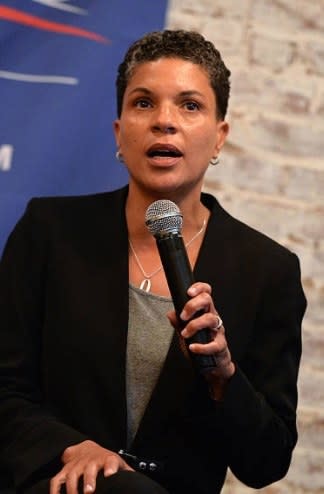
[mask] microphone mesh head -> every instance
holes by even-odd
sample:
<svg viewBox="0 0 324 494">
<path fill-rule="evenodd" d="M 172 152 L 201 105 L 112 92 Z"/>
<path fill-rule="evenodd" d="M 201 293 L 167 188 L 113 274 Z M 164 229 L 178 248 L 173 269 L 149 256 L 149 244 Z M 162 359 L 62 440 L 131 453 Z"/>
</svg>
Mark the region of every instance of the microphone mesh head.
<svg viewBox="0 0 324 494">
<path fill-rule="evenodd" d="M 145 218 L 145 222 L 148 229 L 153 236 L 158 236 L 170 233 L 180 233 L 182 228 L 182 215 L 179 208 L 175 203 L 169 200 L 159 200 L 152 203 L 148 208 L 146 212 Z"/>
</svg>

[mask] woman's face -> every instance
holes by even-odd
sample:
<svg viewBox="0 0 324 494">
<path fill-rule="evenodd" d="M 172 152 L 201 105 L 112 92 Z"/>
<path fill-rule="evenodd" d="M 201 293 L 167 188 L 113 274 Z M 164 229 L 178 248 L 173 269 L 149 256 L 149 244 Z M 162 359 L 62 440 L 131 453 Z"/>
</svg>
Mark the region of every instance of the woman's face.
<svg viewBox="0 0 324 494">
<path fill-rule="evenodd" d="M 217 112 L 215 96 L 206 73 L 201 67 L 188 61 L 176 58 L 163 58 L 156 61 L 140 64 L 135 70 L 127 86 L 124 97 L 121 116 L 114 124 L 116 141 L 130 175 L 130 185 L 153 195 L 171 195 L 191 192 L 195 190 L 200 191 L 204 175 L 211 157 L 218 155 L 228 133 L 228 124 L 216 118 Z"/>
</svg>

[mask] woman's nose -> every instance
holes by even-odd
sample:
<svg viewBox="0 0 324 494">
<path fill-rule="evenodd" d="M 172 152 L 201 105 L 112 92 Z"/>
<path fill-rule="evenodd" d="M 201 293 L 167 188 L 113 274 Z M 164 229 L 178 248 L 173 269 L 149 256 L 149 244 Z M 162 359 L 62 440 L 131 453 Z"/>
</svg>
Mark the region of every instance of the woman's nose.
<svg viewBox="0 0 324 494">
<path fill-rule="evenodd" d="M 171 109 L 169 105 L 165 105 L 157 108 L 155 113 L 154 118 L 152 125 L 153 132 L 159 132 L 168 134 L 172 134 L 176 133 L 177 129 L 177 125 L 175 111 Z"/>
</svg>

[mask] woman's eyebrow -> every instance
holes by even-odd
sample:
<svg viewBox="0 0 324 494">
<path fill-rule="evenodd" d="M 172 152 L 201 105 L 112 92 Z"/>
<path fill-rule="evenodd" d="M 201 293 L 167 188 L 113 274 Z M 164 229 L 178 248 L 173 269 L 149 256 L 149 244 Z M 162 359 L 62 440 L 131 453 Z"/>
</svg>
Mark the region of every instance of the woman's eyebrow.
<svg viewBox="0 0 324 494">
<path fill-rule="evenodd" d="M 179 96 L 184 97 L 190 97 L 195 96 L 204 97 L 204 94 L 197 90 L 188 90 L 184 91 L 181 91 L 179 94 Z"/>
<path fill-rule="evenodd" d="M 135 87 L 135 88 L 131 90 L 129 94 L 131 95 L 132 94 L 138 92 L 143 93 L 149 95 L 153 94 L 154 93 L 147 88 L 145 87 Z"/>
<path fill-rule="evenodd" d="M 204 94 L 197 90 L 187 90 L 183 91 L 180 91 L 178 95 L 178 96 L 183 97 L 191 97 L 195 96 L 204 97 Z M 143 93 L 147 95 L 150 95 L 154 93 L 154 92 L 145 87 L 144 87 L 138 86 L 140 87 L 136 87 L 130 91 L 130 95 L 138 92 Z"/>
</svg>

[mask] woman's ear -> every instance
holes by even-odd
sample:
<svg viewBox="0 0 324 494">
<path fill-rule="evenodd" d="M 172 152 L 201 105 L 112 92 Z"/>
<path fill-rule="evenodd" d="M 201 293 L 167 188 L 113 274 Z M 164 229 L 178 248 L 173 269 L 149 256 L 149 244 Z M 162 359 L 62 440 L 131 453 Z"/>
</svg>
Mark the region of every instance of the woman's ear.
<svg viewBox="0 0 324 494">
<path fill-rule="evenodd" d="M 223 146 L 225 142 L 229 132 L 229 123 L 224 120 L 222 120 L 218 122 L 217 127 L 217 136 L 215 150 L 216 157 Z"/>
<path fill-rule="evenodd" d="M 120 135 L 120 121 L 119 119 L 115 119 L 113 123 L 113 129 L 116 143 L 117 147 L 119 147 Z"/>
</svg>

